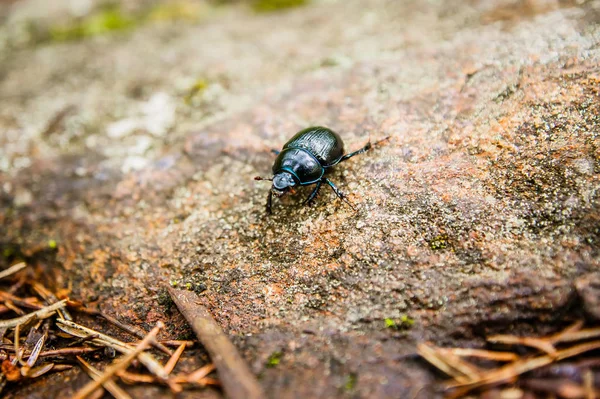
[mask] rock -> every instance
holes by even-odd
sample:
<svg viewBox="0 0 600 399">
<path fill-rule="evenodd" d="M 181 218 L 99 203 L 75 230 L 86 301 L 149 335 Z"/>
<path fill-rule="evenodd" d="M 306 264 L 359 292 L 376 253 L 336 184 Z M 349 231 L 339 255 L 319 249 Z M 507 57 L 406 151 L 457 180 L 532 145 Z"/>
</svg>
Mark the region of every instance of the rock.
<svg viewBox="0 0 600 399">
<path fill-rule="evenodd" d="M 65 42 L 7 42 L 0 52 L 0 133 L 0 186 L 13 188 L 0 193 L 0 248 L 17 248 L 48 275 L 54 289 L 72 288 L 72 299 L 93 302 L 142 326 L 162 317 L 174 335 L 187 331 L 183 319 L 159 306 L 157 296 L 170 282 L 202 288 L 202 302 L 261 376 L 266 391 L 277 397 L 329 398 L 344 395 L 360 397 L 440 397 L 433 384 L 441 378 L 421 363 L 409 360 L 417 343 L 428 340 L 438 345 L 483 346 L 486 333 L 547 334 L 585 315 L 571 306 L 580 297 L 590 320 L 597 318 L 596 270 L 600 269 L 600 138 L 599 63 L 600 11 L 597 1 L 489 1 L 469 2 L 351 0 L 319 1 L 278 14 L 253 14 L 239 4 L 223 6 L 204 22 L 144 22 L 126 30 Z M 268 185 L 253 178 L 269 175 L 274 158 L 270 148 L 280 148 L 296 131 L 318 123 L 340 132 L 349 152 L 389 134 L 390 141 L 339 165 L 328 175 L 358 209 L 355 213 L 324 189 L 310 208 L 300 206 L 309 189 L 277 201 L 269 218 L 264 211 Z M 35 16 L 58 3 L 39 0 L 23 0 L 0 6 L 18 12 L 21 22 L 35 4 Z M 56 103 L 78 106 L 48 138 L 39 136 L 56 115 Z M 415 322 L 402 331 L 386 328 L 384 320 L 404 318 Z M 274 350 L 285 352 L 278 367 L 263 366 Z M 13 17 L 0 26 L 0 37 L 10 37 Z M 15 396 L 40 396 L 42 389 L 32 393 L 15 387 Z M 170 391 L 158 386 L 151 397 L 169 397 Z M 50 238 L 60 244 L 55 252 L 44 251 Z M 61 378 L 59 394 L 67 395 Z M 16 188 L 31 195 L 19 198 Z"/>
<path fill-rule="evenodd" d="M 584 310 L 590 319 L 596 321 L 600 321 L 600 273 L 597 272 L 584 275 L 576 280 L 575 285 L 578 293 L 583 303 Z"/>
</svg>

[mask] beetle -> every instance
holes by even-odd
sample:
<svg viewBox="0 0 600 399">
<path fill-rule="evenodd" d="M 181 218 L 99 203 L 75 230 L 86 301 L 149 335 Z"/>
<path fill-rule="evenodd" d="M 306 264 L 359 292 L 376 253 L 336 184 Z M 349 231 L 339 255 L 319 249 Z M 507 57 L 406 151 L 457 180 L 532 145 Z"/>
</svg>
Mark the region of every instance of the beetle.
<svg viewBox="0 0 600 399">
<path fill-rule="evenodd" d="M 306 128 L 296 133 L 283 147 L 281 151 L 272 150 L 277 156 L 272 167 L 273 177 L 269 178 L 255 177 L 255 180 L 268 180 L 273 182 L 267 197 L 266 212 L 271 215 L 273 194 L 280 197 L 289 192 L 296 186 L 302 186 L 317 185 L 303 204 L 310 204 L 316 197 L 323 183 L 329 185 L 337 196 L 354 209 L 346 197 L 329 179 L 324 176 L 332 167 L 356 155 L 366 152 L 378 143 L 387 140 L 389 136 L 373 144 L 369 142 L 359 150 L 344 155 L 344 145 L 340 136 L 331 129 L 320 126 Z"/>
</svg>

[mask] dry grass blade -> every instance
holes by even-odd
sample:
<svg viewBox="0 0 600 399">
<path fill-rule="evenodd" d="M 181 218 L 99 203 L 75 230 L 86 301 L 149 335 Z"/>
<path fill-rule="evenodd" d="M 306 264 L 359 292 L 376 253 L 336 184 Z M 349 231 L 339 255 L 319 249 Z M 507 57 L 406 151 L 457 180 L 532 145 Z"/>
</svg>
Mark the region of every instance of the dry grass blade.
<svg viewBox="0 0 600 399">
<path fill-rule="evenodd" d="M 35 378 L 39 377 L 48 372 L 54 368 L 54 363 L 47 363 L 36 367 L 30 368 L 27 366 L 22 367 L 21 370 L 21 374 L 25 377 L 31 378 Z"/>
<path fill-rule="evenodd" d="M 181 344 L 165 365 L 164 369 L 167 375 L 171 373 L 175 367 L 181 356 L 186 347 L 186 345 L 185 344 Z"/>
<path fill-rule="evenodd" d="M 453 348 L 449 349 L 443 348 L 438 348 L 443 351 L 451 353 L 457 356 L 470 357 L 480 358 L 490 360 L 505 362 L 510 362 L 518 360 L 518 356 L 516 354 L 509 352 L 500 352 L 484 350 L 480 349 L 462 348 Z"/>
<path fill-rule="evenodd" d="M 202 379 L 215 370 L 215 365 L 213 364 L 208 364 L 198 369 L 186 376 L 187 382 L 191 382 L 192 383 L 197 382 Z"/>
<path fill-rule="evenodd" d="M 54 294 L 44 286 L 38 282 L 34 282 L 31 287 L 47 302 L 55 302 L 58 300 Z M 64 308 L 59 310 L 59 315 L 60 313 L 61 318 L 68 320 L 72 320 L 72 317 L 66 308 Z"/>
<path fill-rule="evenodd" d="M 0 279 L 2 279 L 12 275 L 22 270 L 28 266 L 25 262 L 21 262 L 12 266 L 7 269 L 0 272 Z"/>
<path fill-rule="evenodd" d="M 478 374 L 473 374 L 461 365 L 456 363 L 456 358 L 450 359 L 447 354 L 435 347 L 422 343 L 417 346 L 417 350 L 420 355 L 443 372 L 452 377 L 457 381 L 464 383 L 468 383 L 476 379 Z"/>
<path fill-rule="evenodd" d="M 4 305 L 5 307 L 19 315 L 23 315 L 26 313 L 15 305 L 12 301 L 8 300 L 7 299 L 4 303 Z"/>
<path fill-rule="evenodd" d="M 38 310 L 44 307 L 38 298 L 34 297 L 22 298 L 14 295 L 8 292 L 0 291 L 0 297 L 5 303 L 9 303 L 15 305 L 25 308 L 36 310 Z"/>
<path fill-rule="evenodd" d="M 119 321 L 115 318 L 102 312 L 97 312 L 98 315 L 104 318 L 111 323 L 125 331 L 126 331 L 138 337 L 139 338 L 143 338 L 146 334 L 142 331 L 132 326 Z M 158 341 L 155 341 L 150 344 L 170 356 L 174 353 L 172 351 Z"/>
<path fill-rule="evenodd" d="M 208 377 L 206 377 L 198 381 L 198 384 L 201 386 L 206 386 L 210 385 L 215 386 L 221 386 L 221 384 L 220 380 Z"/>
<path fill-rule="evenodd" d="M 77 392 L 73 397 L 73 399 L 83 399 L 93 392 L 119 371 L 127 368 L 133 360 L 147 348 L 158 333 L 160 329 L 164 327 L 163 323 L 159 322 L 141 342 L 136 346 L 134 350 L 127 354 L 117 362 L 106 368 L 103 374 L 89 383 Z"/>
<path fill-rule="evenodd" d="M 28 367 L 32 367 L 34 366 L 45 343 L 47 335 L 45 333 L 36 343 L 28 359 L 27 364 Z"/>
<path fill-rule="evenodd" d="M 539 393 L 544 393 L 548 395 L 548 397 L 555 397 L 557 396 L 561 398 L 572 399 L 586 399 L 595 398 L 598 393 L 593 390 L 589 391 L 584 387 L 570 380 L 564 379 L 526 379 L 520 384 L 524 387 Z"/>
<path fill-rule="evenodd" d="M 109 392 L 117 399 L 131 399 L 130 395 L 128 394 L 113 381 L 109 380 L 102 384 L 105 389 Z M 84 359 L 77 355 L 77 359 L 84 370 L 93 380 L 97 380 L 101 375 L 102 373 L 84 360 Z"/>
<path fill-rule="evenodd" d="M 115 318 L 103 312 L 86 308 L 81 306 L 78 310 L 91 315 L 95 315 L 100 316 L 119 328 L 139 338 L 144 338 L 146 335 L 146 333 L 135 327 L 122 322 Z M 170 356 L 174 353 L 164 345 L 158 341 L 156 342 L 152 342 L 153 346 Z"/>
<path fill-rule="evenodd" d="M 554 356 L 546 355 L 520 360 L 499 368 L 491 370 L 482 375 L 480 379 L 466 383 L 458 381 L 448 384 L 448 388 L 459 388 L 449 397 L 460 397 L 473 389 L 488 385 L 496 384 L 511 380 L 524 373 L 547 365 L 556 361 L 579 355 L 586 352 L 600 348 L 600 341 L 595 341 L 578 345 L 573 347 L 558 351 Z"/>
<path fill-rule="evenodd" d="M 39 310 L 17 318 L 5 320 L 0 321 L 0 328 L 10 328 L 25 324 L 30 321 L 34 319 L 43 319 L 49 317 L 57 311 L 65 306 L 66 300 L 63 300 L 58 302 L 51 305 L 45 307 Z"/>
<path fill-rule="evenodd" d="M 588 399 L 594 399 L 598 396 L 598 392 L 595 391 L 594 386 L 594 376 L 591 370 L 587 369 L 583 374 L 583 387 L 585 391 L 585 398 Z"/>
<path fill-rule="evenodd" d="M 178 347 L 183 344 L 185 344 L 187 348 L 194 346 L 196 342 L 195 341 L 185 340 L 166 340 L 164 341 L 160 341 L 160 343 L 166 346 L 171 346 Z"/>
<path fill-rule="evenodd" d="M 20 324 L 15 327 L 14 336 L 14 350 L 16 359 L 20 364 L 24 365 L 21 358 L 23 352 L 21 351 L 20 346 Z"/>
<path fill-rule="evenodd" d="M 59 328 L 70 335 L 82 338 L 86 338 L 92 336 L 96 336 L 90 340 L 93 344 L 110 347 L 124 354 L 128 354 L 133 350 L 132 346 L 107 335 L 86 327 L 80 325 L 71 321 L 57 319 L 56 323 Z M 151 354 L 143 352 L 138 358 L 141 363 L 145 366 L 154 374 L 161 379 L 166 379 L 167 375 L 162 366 Z"/>
<path fill-rule="evenodd" d="M 488 342 L 497 343 L 511 345 L 521 345 L 530 347 L 535 348 L 552 356 L 556 354 L 557 350 L 552 344 L 552 343 L 543 338 L 524 337 L 520 337 L 511 335 L 495 335 L 487 338 Z"/>
<path fill-rule="evenodd" d="M 155 376 L 151 375 L 147 375 L 129 372 L 125 370 L 122 370 L 116 373 L 122 380 L 128 383 L 153 383 L 158 382 Z"/>
<path fill-rule="evenodd" d="M 600 328 L 595 328 L 591 329 L 586 329 L 577 331 L 562 333 L 555 337 L 549 338 L 555 343 L 561 343 L 572 342 L 596 338 L 600 337 Z"/>
</svg>

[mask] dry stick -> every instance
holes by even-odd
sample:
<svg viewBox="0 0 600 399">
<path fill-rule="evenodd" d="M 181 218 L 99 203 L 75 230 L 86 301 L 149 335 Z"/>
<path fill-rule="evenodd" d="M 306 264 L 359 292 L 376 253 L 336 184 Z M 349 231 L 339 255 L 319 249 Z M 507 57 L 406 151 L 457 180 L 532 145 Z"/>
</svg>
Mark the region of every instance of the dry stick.
<svg viewBox="0 0 600 399">
<path fill-rule="evenodd" d="M 0 272 L 0 279 L 2 279 L 18 272 L 23 269 L 27 266 L 25 262 L 21 262 L 12 266 L 7 269 Z"/>
<path fill-rule="evenodd" d="M 59 309 L 64 307 L 66 303 L 66 300 L 63 300 L 43 308 L 39 310 L 17 318 L 0 321 L 0 328 L 10 328 L 15 327 L 18 325 L 24 324 L 31 320 L 35 318 L 40 319 L 46 318 L 50 316 Z"/>
<path fill-rule="evenodd" d="M 131 396 L 128 394 L 113 381 L 109 380 L 102 384 L 104 388 L 112 394 L 114 398 L 121 399 L 131 399 Z M 84 360 L 84 359 L 77 355 L 77 359 L 84 369 L 93 380 L 97 380 L 101 375 L 102 373 Z"/>
<path fill-rule="evenodd" d="M 113 375 L 119 371 L 127 368 L 132 361 L 141 353 L 145 350 L 150 343 L 155 338 L 159 331 L 165 325 L 161 322 L 158 322 L 156 328 L 155 326 L 142 341 L 137 345 L 135 349 L 126 355 L 119 361 L 107 367 L 102 375 L 87 384 L 74 395 L 72 399 L 83 399 L 93 392 L 103 384 L 112 378 Z"/>
<path fill-rule="evenodd" d="M 169 287 L 168 289 L 171 297 L 180 311 L 192 327 L 198 338 L 207 350 L 217 369 L 222 386 L 227 396 L 232 399 L 260 399 L 265 397 L 263 390 L 235 347 L 221 329 L 205 307 L 199 304 L 199 297 L 191 291 L 179 290 Z"/>
<path fill-rule="evenodd" d="M 97 351 L 102 348 L 82 347 L 72 347 L 70 348 L 66 348 L 41 352 L 38 357 L 42 358 L 45 357 L 50 357 L 67 356 L 87 354 L 88 353 Z"/>
</svg>

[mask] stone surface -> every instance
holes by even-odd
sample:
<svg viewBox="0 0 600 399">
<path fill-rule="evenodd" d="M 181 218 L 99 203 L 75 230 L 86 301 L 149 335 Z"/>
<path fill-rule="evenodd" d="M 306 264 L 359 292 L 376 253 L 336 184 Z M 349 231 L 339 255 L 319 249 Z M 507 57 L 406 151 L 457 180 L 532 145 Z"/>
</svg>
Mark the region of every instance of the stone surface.
<svg viewBox="0 0 600 399">
<path fill-rule="evenodd" d="M 98 302 L 105 310 L 147 329 L 159 319 L 169 324 L 171 336 L 187 332 L 183 318 L 159 301 L 168 284 L 186 285 L 202 293 L 204 303 L 236 343 L 272 397 L 436 397 L 437 374 L 414 356 L 416 343 L 429 340 L 439 345 L 481 345 L 487 333 L 545 333 L 585 315 L 582 305 L 591 303 L 579 278 L 599 269 L 600 219 L 600 1 L 320 1 L 281 13 L 256 15 L 242 4 L 203 7 L 197 22 L 148 22 L 127 30 L 70 41 L 37 43 L 21 36 L 22 21 L 38 18 L 42 1 L 22 0 L 2 5 L 0 84 L 0 241 L 7 263 L 18 253 L 41 267 L 56 288 L 72 287 L 73 298 Z M 324 189 L 312 207 L 299 206 L 308 190 L 275 203 L 273 216 L 265 217 L 264 208 L 268 185 L 252 177 L 269 175 L 274 156 L 268 150 L 279 147 L 297 131 L 316 123 L 340 132 L 349 150 L 389 134 L 390 142 L 338 166 L 330 177 L 358 208 L 357 214 Z M 399 331 L 385 327 L 387 317 L 402 325 Z M 67 1 L 52 2 L 58 19 Z M 276 367 L 266 367 L 275 352 L 282 358 Z M 130 7 L 143 7 L 144 3 L 131 1 Z"/>
</svg>

